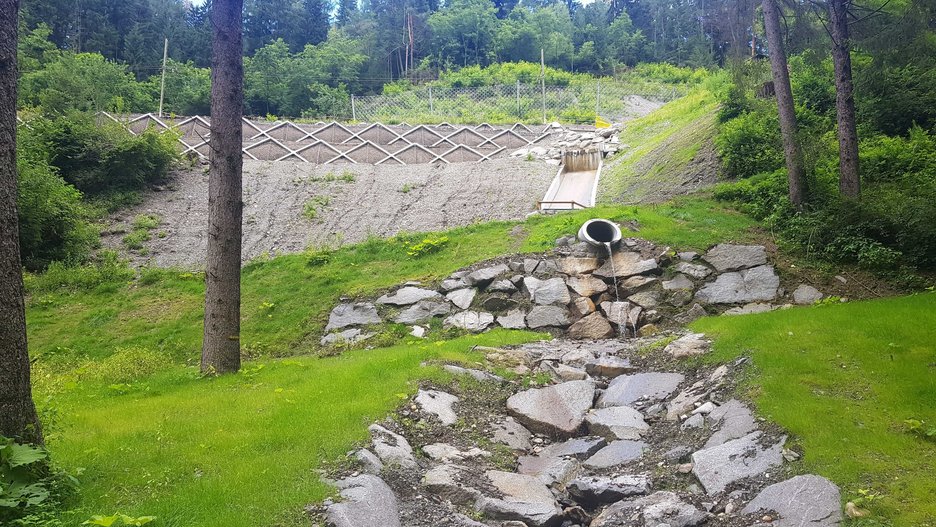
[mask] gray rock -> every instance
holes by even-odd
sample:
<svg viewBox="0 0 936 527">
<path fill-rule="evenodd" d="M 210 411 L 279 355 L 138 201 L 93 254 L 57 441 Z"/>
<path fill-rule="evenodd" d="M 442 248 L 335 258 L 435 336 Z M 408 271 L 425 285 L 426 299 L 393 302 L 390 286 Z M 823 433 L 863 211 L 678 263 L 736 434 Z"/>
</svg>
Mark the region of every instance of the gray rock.
<svg viewBox="0 0 936 527">
<path fill-rule="evenodd" d="M 468 309 L 476 296 L 477 290 L 473 288 L 465 288 L 452 291 L 447 294 L 446 298 L 460 309 Z"/>
<path fill-rule="evenodd" d="M 595 359 L 591 360 L 585 362 L 585 370 L 589 375 L 605 377 L 611 379 L 627 373 L 633 373 L 638 369 L 630 364 L 630 360 L 614 356 L 602 356 Z"/>
<path fill-rule="evenodd" d="M 537 304 L 544 305 L 551 305 L 556 304 L 565 305 L 571 302 L 571 297 L 567 286 L 562 278 L 554 278 L 546 280 L 542 280 L 532 277 L 527 277 L 524 281 L 524 285 L 528 292 L 532 301 Z"/>
<path fill-rule="evenodd" d="M 479 491 L 462 483 L 463 473 L 467 472 L 467 468 L 459 465 L 443 464 L 428 470 L 422 480 L 422 485 L 430 492 L 457 505 L 473 502 L 482 496 Z"/>
<path fill-rule="evenodd" d="M 600 306 L 610 322 L 616 325 L 623 333 L 627 330 L 636 331 L 642 309 L 640 306 L 626 302 L 602 302 Z"/>
<path fill-rule="evenodd" d="M 767 487 L 756 496 L 740 513 L 745 514 L 752 514 L 770 511 L 778 513 L 780 518 L 770 525 L 776 527 L 834 527 L 839 525 L 842 520 L 840 489 L 826 478 L 814 475 L 801 475 Z"/>
<path fill-rule="evenodd" d="M 637 440 L 641 438 L 650 428 L 639 411 L 626 406 L 618 406 L 599 409 L 591 411 L 586 415 L 585 421 L 590 434 L 598 435 L 610 440 L 621 439 Z"/>
<path fill-rule="evenodd" d="M 633 294 L 627 297 L 627 301 L 640 306 L 645 309 L 654 309 L 660 304 L 662 299 L 660 293 L 653 291 L 644 291 Z"/>
<path fill-rule="evenodd" d="M 472 272 L 464 277 L 465 282 L 469 285 L 472 286 L 482 287 L 489 284 L 496 278 L 509 271 L 509 267 L 503 264 L 499 264 L 494 266 L 481 269 Z"/>
<path fill-rule="evenodd" d="M 441 282 L 440 287 L 442 291 L 446 292 L 467 287 L 469 285 L 462 279 L 446 279 Z"/>
<path fill-rule="evenodd" d="M 803 305 L 810 305 L 822 299 L 823 297 L 822 293 L 817 289 L 807 284 L 801 284 L 794 290 L 793 295 L 794 304 Z"/>
<path fill-rule="evenodd" d="M 500 312 L 512 310 L 518 307 L 519 303 L 515 300 L 509 298 L 503 294 L 493 294 L 484 299 L 481 303 L 481 307 L 487 311 Z"/>
<path fill-rule="evenodd" d="M 595 312 L 596 308 L 595 304 L 590 298 L 586 297 L 578 297 L 573 300 L 573 307 L 574 311 L 578 314 L 582 316 L 586 316 L 591 314 Z"/>
<path fill-rule="evenodd" d="M 780 466 L 783 462 L 782 451 L 785 438 L 773 445 L 764 447 L 760 444 L 761 432 L 754 432 L 741 438 L 730 441 L 718 446 L 697 451 L 692 455 L 693 471 L 709 495 L 716 494 L 722 491 L 729 485 L 739 480 L 759 475 L 774 467 Z"/>
<path fill-rule="evenodd" d="M 685 252 L 678 252 L 677 257 L 681 260 L 686 262 L 690 262 L 697 258 L 699 254 L 693 251 L 687 251 Z"/>
<path fill-rule="evenodd" d="M 443 326 L 448 327 L 456 327 L 473 332 L 482 332 L 494 323 L 494 317 L 491 313 L 471 311 L 464 311 L 450 316 L 443 321 Z"/>
<path fill-rule="evenodd" d="M 392 294 L 382 296 L 376 300 L 376 304 L 382 304 L 398 306 L 407 306 L 426 299 L 442 297 L 437 291 L 410 286 L 406 286 L 399 289 Z"/>
<path fill-rule="evenodd" d="M 380 324 L 381 320 L 374 305 L 369 303 L 349 303 L 345 304 L 340 304 L 331 311 L 325 331 L 357 325 L 361 325 Z"/>
<path fill-rule="evenodd" d="M 554 443 L 544 448 L 540 454 L 543 457 L 569 457 L 581 460 L 590 457 L 607 445 L 607 441 L 603 438 L 598 436 L 586 436 L 582 437 L 574 438 L 562 442 Z"/>
<path fill-rule="evenodd" d="M 374 453 L 367 449 L 360 449 L 355 452 L 354 456 L 361 464 L 365 473 L 377 475 L 383 470 L 384 465 Z"/>
<path fill-rule="evenodd" d="M 518 460 L 517 472 L 521 474 L 535 477 L 545 484 L 550 487 L 561 489 L 581 471 L 581 464 L 576 458 L 545 456 L 521 456 Z"/>
<path fill-rule="evenodd" d="M 600 314 L 596 312 L 588 315 L 580 319 L 571 325 L 568 329 L 568 337 L 575 339 L 591 339 L 591 340 L 608 338 L 614 335 L 614 330 L 608 321 Z"/>
<path fill-rule="evenodd" d="M 590 297 L 608 290 L 608 285 L 602 280 L 590 275 L 585 276 L 571 277 L 567 280 L 568 287 L 583 297 Z"/>
<path fill-rule="evenodd" d="M 680 358 L 705 354 L 710 350 L 710 343 L 704 339 L 705 335 L 700 333 L 692 333 L 685 335 L 670 343 L 664 349 L 664 353 L 669 354 L 675 358 Z"/>
<path fill-rule="evenodd" d="M 351 328 L 338 332 L 333 332 L 323 336 L 320 340 L 320 344 L 323 346 L 345 343 L 354 343 L 365 340 L 373 336 L 373 333 L 364 333 L 360 328 Z"/>
<path fill-rule="evenodd" d="M 354 477 L 344 479 L 337 482 L 343 502 L 329 505 L 326 511 L 327 524 L 334 527 L 372 527 L 378 525 L 385 527 L 400 527 L 398 503 L 391 489 L 378 477 L 367 474 Z"/>
<path fill-rule="evenodd" d="M 742 306 L 730 308 L 723 313 L 725 315 L 744 315 L 762 313 L 772 311 L 777 307 L 768 303 L 749 303 Z"/>
<path fill-rule="evenodd" d="M 505 279 L 495 281 L 487 287 L 486 291 L 491 292 L 496 292 L 513 293 L 518 291 L 517 287 L 509 280 Z"/>
<path fill-rule="evenodd" d="M 707 251 L 703 258 L 715 268 L 718 272 L 735 271 L 751 268 L 763 265 L 767 263 L 767 257 L 765 247 L 761 246 L 725 244 L 720 244 Z"/>
<path fill-rule="evenodd" d="M 594 385 L 587 381 L 571 381 L 547 387 L 523 391 L 513 395 L 507 401 L 507 412 L 532 431 L 562 437 L 572 436 L 582 424 L 586 411 L 591 408 L 594 396 Z"/>
<path fill-rule="evenodd" d="M 443 316 L 447 315 L 451 312 L 451 308 L 447 303 L 424 300 L 418 302 L 403 310 L 396 316 L 395 322 L 403 324 L 416 324 L 427 321 L 436 316 Z"/>
<path fill-rule="evenodd" d="M 730 272 L 719 275 L 715 282 L 706 283 L 696 294 L 696 298 L 699 302 L 714 304 L 748 303 L 758 301 L 770 301 L 777 297 L 780 282 L 772 266 L 764 265 L 736 272 Z"/>
<path fill-rule="evenodd" d="M 757 428 L 754 418 L 750 410 L 738 400 L 732 399 L 712 411 L 708 416 L 711 425 L 717 429 L 705 444 L 704 448 L 711 448 L 723 444 L 728 441 L 743 437 Z"/>
<path fill-rule="evenodd" d="M 601 476 L 581 476 L 570 481 L 566 486 L 568 493 L 579 502 L 591 507 L 620 500 L 626 497 L 647 494 L 650 490 L 651 483 L 649 477 L 645 475 L 620 475 L 615 477 Z"/>
<path fill-rule="evenodd" d="M 424 390 L 420 389 L 415 398 L 415 402 L 426 412 L 436 416 L 443 425 L 451 425 L 457 423 L 457 415 L 453 407 L 460 399 L 452 394 L 436 390 Z"/>
<path fill-rule="evenodd" d="M 523 264 L 523 272 L 528 275 L 534 274 L 537 270 L 541 262 L 541 260 L 532 259 L 528 258 L 529 259 L 524 259 Z"/>
<path fill-rule="evenodd" d="M 484 474 L 494 487 L 503 495 L 502 499 L 482 497 L 476 503 L 475 507 L 484 515 L 495 520 L 517 520 L 525 522 L 529 527 L 551 526 L 559 523 L 560 509 L 548 487 L 535 477 L 507 472 L 495 471 L 489 471 Z"/>
<path fill-rule="evenodd" d="M 505 379 L 499 376 L 480 370 L 460 367 L 455 365 L 444 365 L 443 370 L 456 375 L 466 375 L 471 377 L 478 381 L 483 382 L 489 381 L 498 382 L 505 382 Z"/>
<path fill-rule="evenodd" d="M 621 287 L 626 291 L 631 294 L 637 293 L 650 287 L 659 281 L 660 278 L 648 276 L 633 276 L 620 283 Z"/>
<path fill-rule="evenodd" d="M 556 264 L 560 272 L 569 275 L 581 275 L 590 273 L 599 267 L 599 260 L 595 258 L 566 257 L 557 259 Z"/>
<path fill-rule="evenodd" d="M 684 414 L 694 409 L 696 405 L 709 394 L 710 389 L 704 380 L 699 380 L 676 395 L 667 405 L 666 419 L 672 421 L 679 419 Z"/>
<path fill-rule="evenodd" d="M 686 262 L 680 262 L 676 264 L 675 269 L 678 272 L 696 279 L 701 280 L 709 276 L 713 271 L 704 265 L 697 264 L 693 264 Z"/>
<path fill-rule="evenodd" d="M 372 424 L 369 428 L 372 438 L 375 452 L 382 462 L 389 465 L 395 465 L 407 469 L 414 469 L 418 468 L 413 453 L 412 448 L 405 438 L 377 424 Z"/>
<path fill-rule="evenodd" d="M 505 315 L 501 315 L 497 317 L 497 323 L 502 327 L 509 329 L 526 329 L 526 315 L 522 310 L 516 309 L 510 311 Z"/>
<path fill-rule="evenodd" d="M 697 509 L 693 506 L 680 500 L 679 496 L 669 491 L 660 491 L 653 494 L 628 501 L 620 501 L 608 507 L 591 522 L 590 527 L 696 527 L 706 522 L 710 515 Z"/>
<path fill-rule="evenodd" d="M 689 310 L 674 317 L 675 321 L 680 324 L 686 325 L 695 320 L 707 316 L 707 312 L 705 310 L 700 304 L 696 303 Z"/>
<path fill-rule="evenodd" d="M 423 452 L 431 459 L 445 463 L 458 462 L 492 456 L 489 452 L 476 447 L 463 451 L 452 445 L 444 443 L 434 443 L 422 447 Z"/>
<path fill-rule="evenodd" d="M 613 467 L 639 459 L 643 454 L 644 450 L 648 448 L 647 444 L 640 441 L 624 440 L 613 441 L 590 457 L 585 461 L 584 465 L 589 468 L 596 469 L 603 469 Z"/>
<path fill-rule="evenodd" d="M 424 338 L 428 330 L 426 327 L 416 325 L 411 326 L 410 335 L 419 338 Z"/>
<path fill-rule="evenodd" d="M 676 290 L 690 290 L 694 288 L 693 282 L 684 274 L 677 274 L 671 280 L 662 282 L 663 289 L 671 291 Z"/>
<path fill-rule="evenodd" d="M 504 444 L 513 450 L 520 451 L 530 450 L 531 444 L 531 440 L 532 434 L 522 425 L 513 418 L 508 416 L 504 420 L 493 425 L 493 435 L 492 442 Z"/>
<path fill-rule="evenodd" d="M 534 329 L 546 327 L 567 327 L 571 322 L 567 308 L 556 306 L 536 306 L 526 315 L 526 324 L 529 328 Z"/>
<path fill-rule="evenodd" d="M 680 429 L 683 431 L 691 429 L 698 429 L 703 427 L 705 422 L 705 417 L 701 414 L 694 414 L 688 418 L 681 424 Z"/>
<path fill-rule="evenodd" d="M 612 258 L 607 261 L 598 269 L 592 273 L 597 276 L 608 278 L 615 276 L 619 278 L 623 278 L 646 273 L 658 271 L 659 267 L 655 259 L 644 259 L 638 252 L 622 251 L 620 252 L 615 252 Z"/>
<path fill-rule="evenodd" d="M 684 379 L 683 375 L 676 373 L 669 373 L 649 372 L 617 377 L 609 385 L 598 401 L 598 407 L 602 408 L 614 406 L 629 406 L 640 400 L 654 401 L 664 399 L 672 393 Z"/>
<path fill-rule="evenodd" d="M 554 364 L 547 361 L 540 364 L 547 369 L 555 378 L 562 382 L 577 380 L 585 380 L 590 378 L 586 371 L 561 363 Z"/>
</svg>

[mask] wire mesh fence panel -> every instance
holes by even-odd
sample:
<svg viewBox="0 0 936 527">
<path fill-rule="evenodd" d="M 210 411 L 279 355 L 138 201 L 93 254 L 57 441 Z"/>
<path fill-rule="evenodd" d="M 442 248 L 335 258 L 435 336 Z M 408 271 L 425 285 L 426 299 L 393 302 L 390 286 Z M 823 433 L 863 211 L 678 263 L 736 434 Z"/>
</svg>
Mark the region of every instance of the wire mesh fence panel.
<svg viewBox="0 0 936 527">
<path fill-rule="evenodd" d="M 353 97 L 347 117 L 352 120 L 362 122 L 382 122 L 390 124 L 405 122 L 430 124 L 445 122 L 468 124 L 517 122 L 538 123 L 557 121 L 565 123 L 583 123 L 594 122 L 596 116 L 614 120 L 621 120 L 631 116 L 644 99 L 665 102 L 683 95 L 689 90 L 685 87 L 663 86 L 658 84 L 604 79 L 586 82 L 578 82 L 565 86 L 543 86 L 537 83 L 524 83 L 471 87 L 444 87 L 428 85 L 392 94 Z"/>
</svg>

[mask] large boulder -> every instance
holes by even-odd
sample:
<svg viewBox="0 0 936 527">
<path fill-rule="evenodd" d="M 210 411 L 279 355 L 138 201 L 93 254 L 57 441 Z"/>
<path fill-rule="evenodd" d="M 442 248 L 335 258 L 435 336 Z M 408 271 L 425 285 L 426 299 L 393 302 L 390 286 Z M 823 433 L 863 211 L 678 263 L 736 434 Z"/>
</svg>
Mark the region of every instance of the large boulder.
<svg viewBox="0 0 936 527">
<path fill-rule="evenodd" d="M 776 527 L 837 527 L 842 520 L 840 489 L 826 478 L 814 475 L 802 475 L 766 487 L 742 510 L 742 514 L 752 514 L 770 511 L 777 513 L 780 518 L 770 525 Z"/>
<path fill-rule="evenodd" d="M 532 431 L 560 437 L 569 437 L 576 433 L 584 420 L 585 414 L 592 406 L 595 388 L 590 381 L 571 381 L 547 387 L 527 390 L 513 395 L 507 401 L 507 412 Z"/>
<path fill-rule="evenodd" d="M 399 289 L 392 294 L 384 295 L 376 300 L 376 304 L 382 304 L 398 306 L 406 306 L 417 303 L 422 300 L 433 298 L 440 298 L 441 296 L 437 291 L 411 286 L 406 286 Z"/>
<path fill-rule="evenodd" d="M 405 469 L 416 469 L 418 466 L 413 455 L 412 447 L 404 437 L 376 424 L 372 424 L 369 428 L 372 438 L 375 452 L 382 462 L 388 465 L 396 465 Z"/>
<path fill-rule="evenodd" d="M 510 311 L 506 314 L 497 316 L 497 323 L 502 327 L 509 329 L 524 329 L 527 327 L 526 322 L 526 315 L 521 309 L 515 309 Z"/>
<path fill-rule="evenodd" d="M 622 439 L 637 440 L 649 430 L 649 425 L 645 422 L 641 413 L 635 409 L 625 406 L 617 406 L 593 410 L 586 415 L 586 425 L 590 434 L 601 436 L 610 440 Z"/>
<path fill-rule="evenodd" d="M 494 323 L 494 317 L 491 313 L 471 311 L 464 311 L 452 315 L 444 320 L 443 326 L 448 327 L 456 327 L 473 332 L 482 332 Z"/>
<path fill-rule="evenodd" d="M 517 451 L 524 451 L 530 449 L 532 435 L 528 429 L 527 429 L 513 418 L 508 416 L 502 421 L 496 423 L 492 426 L 493 432 L 492 442 L 498 443 L 506 445 L 511 449 Z"/>
<path fill-rule="evenodd" d="M 476 295 L 477 290 L 473 288 L 464 288 L 452 291 L 446 294 L 446 298 L 460 309 L 468 309 L 471 305 Z"/>
<path fill-rule="evenodd" d="M 570 326 L 567 333 L 569 338 L 578 339 L 589 339 L 594 340 L 608 338 L 614 335 L 614 330 L 608 321 L 599 313 L 595 312 L 578 320 Z"/>
<path fill-rule="evenodd" d="M 598 269 L 592 273 L 597 276 L 608 278 L 615 276 L 619 278 L 626 278 L 635 275 L 658 271 L 659 267 L 655 259 L 646 259 L 641 256 L 640 253 L 628 251 L 622 251 L 620 252 L 615 252 L 612 258 L 607 261 Z"/>
<path fill-rule="evenodd" d="M 567 257 L 565 258 L 561 258 L 556 261 L 557 266 L 560 272 L 569 275 L 580 275 L 590 273 L 599 267 L 599 260 L 595 258 Z"/>
<path fill-rule="evenodd" d="M 472 272 L 462 279 L 470 286 L 483 287 L 489 284 L 496 278 L 509 271 L 509 267 L 503 263 L 489 267 L 480 269 Z"/>
<path fill-rule="evenodd" d="M 607 389 L 599 399 L 597 407 L 602 408 L 616 406 L 629 406 L 638 401 L 655 401 L 664 399 L 674 392 L 679 385 L 684 379 L 683 375 L 676 373 L 649 372 L 616 377 L 609 385 Z"/>
<path fill-rule="evenodd" d="M 346 303 L 337 305 L 331 312 L 325 331 L 351 326 L 377 324 L 381 323 L 381 319 L 374 305 L 369 303 Z"/>
<path fill-rule="evenodd" d="M 719 275 L 715 281 L 705 284 L 695 295 L 696 301 L 712 304 L 740 304 L 759 301 L 770 301 L 777 297 L 780 281 L 772 266 L 764 265 L 736 272 L 729 272 Z"/>
<path fill-rule="evenodd" d="M 451 306 L 444 302 L 438 302 L 430 300 L 424 300 L 418 302 L 403 310 L 394 318 L 395 322 L 403 324 L 416 324 L 425 322 L 436 316 L 443 316 L 448 315 L 451 311 Z"/>
<path fill-rule="evenodd" d="M 695 452 L 692 456 L 693 466 L 692 470 L 708 494 L 712 495 L 723 491 L 729 485 L 742 479 L 760 475 L 769 470 L 783 463 L 782 451 L 785 438 L 774 444 L 765 446 L 761 442 L 762 433 L 758 431 L 720 445 Z"/>
<path fill-rule="evenodd" d="M 704 254 L 704 260 L 711 264 L 718 272 L 735 271 L 751 268 L 763 265 L 767 263 L 767 256 L 765 246 L 748 245 L 718 244 L 714 247 Z"/>
<path fill-rule="evenodd" d="M 512 520 L 525 522 L 529 527 L 549 527 L 561 523 L 561 510 L 548 487 L 535 477 L 508 472 L 496 471 L 487 471 L 485 475 L 492 485 L 500 494 L 502 498 L 481 497 L 476 503 L 475 508 L 487 517 L 494 520 Z"/>
<path fill-rule="evenodd" d="M 527 277 L 524 281 L 524 285 L 528 292 L 532 301 L 537 304 L 544 305 L 552 305 L 554 304 L 565 305 L 572 301 L 568 288 L 563 279 L 558 277 L 545 280 L 541 280 L 533 277 Z"/>
<path fill-rule="evenodd" d="M 571 322 L 567 308 L 556 306 L 536 306 L 526 315 L 526 324 L 529 328 L 534 329 L 549 327 L 567 327 Z"/>
<path fill-rule="evenodd" d="M 329 505 L 326 511 L 327 525 L 334 527 L 371 527 L 375 526 L 390 527 L 400 527 L 398 502 L 390 487 L 377 476 L 365 474 L 341 480 L 337 482 L 343 502 Z"/>
<path fill-rule="evenodd" d="M 585 276 L 571 277 L 567 280 L 568 287 L 569 287 L 578 294 L 584 297 L 590 297 L 608 290 L 608 285 L 602 280 L 590 275 Z"/>
</svg>

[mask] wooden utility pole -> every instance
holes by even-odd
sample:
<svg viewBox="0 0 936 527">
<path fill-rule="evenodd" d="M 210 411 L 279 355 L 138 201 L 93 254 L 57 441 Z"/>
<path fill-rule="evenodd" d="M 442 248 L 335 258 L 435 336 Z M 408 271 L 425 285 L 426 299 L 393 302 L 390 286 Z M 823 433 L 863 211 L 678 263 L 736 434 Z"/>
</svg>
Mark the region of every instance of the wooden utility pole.
<svg viewBox="0 0 936 527">
<path fill-rule="evenodd" d="M 851 44 L 847 19 L 850 0 L 829 0 L 828 4 L 836 94 L 836 107 L 839 145 L 840 187 L 841 195 L 857 200 L 860 196 L 859 158 L 850 54 Z"/>
<path fill-rule="evenodd" d="M 164 51 L 162 65 L 161 85 L 158 112 L 158 117 L 162 118 L 163 114 L 163 106 L 165 89 L 166 67 L 167 63 L 168 43 L 167 37 L 164 41 Z"/>
<path fill-rule="evenodd" d="M 791 203 L 799 210 L 802 205 L 804 192 L 803 188 L 804 172 L 801 150 L 797 137 L 797 124 L 794 104 L 780 22 L 779 10 L 776 0 L 762 0 L 765 30 L 768 43 L 773 80 L 778 108 L 780 125 L 786 164 L 788 172 L 789 196 Z"/>
<path fill-rule="evenodd" d="M 242 119 L 243 98 L 242 17 L 243 0 L 214 0 L 212 6 L 211 126 L 210 136 L 209 203 L 207 239 L 206 293 L 201 371 L 205 374 L 220 374 L 239 371 L 240 365 L 240 290 L 242 235 Z"/>
<path fill-rule="evenodd" d="M 17 49 L 17 39 L 19 0 L 0 0 L 0 435 L 34 443 L 42 443 L 42 433 L 31 393 L 30 366 L 27 343 L 23 281 L 20 254 L 17 203 L 18 186 L 16 155 Z"/>
<path fill-rule="evenodd" d="M 542 107 L 543 123 L 547 124 L 546 102 L 545 81 L 545 69 L 544 50 L 545 49 L 541 48 L 541 87 Z"/>
</svg>

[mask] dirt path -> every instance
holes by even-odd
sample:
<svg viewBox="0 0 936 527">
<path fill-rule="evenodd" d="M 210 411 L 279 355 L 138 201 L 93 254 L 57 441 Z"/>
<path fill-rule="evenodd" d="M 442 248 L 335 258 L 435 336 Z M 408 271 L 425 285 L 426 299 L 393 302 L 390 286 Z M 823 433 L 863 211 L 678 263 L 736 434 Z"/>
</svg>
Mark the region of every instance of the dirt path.
<svg viewBox="0 0 936 527">
<path fill-rule="evenodd" d="M 483 221 L 521 219 L 531 212 L 536 201 L 544 196 L 557 168 L 543 163 L 512 159 L 500 159 L 482 163 L 463 163 L 446 165 L 382 166 L 363 165 L 325 166 L 301 163 L 244 161 L 244 239 L 243 256 L 245 261 L 259 256 L 299 252 L 310 246 L 332 246 L 363 241 L 370 235 L 385 237 L 399 233 L 438 230 Z M 160 266 L 202 267 L 205 250 L 208 176 L 203 168 L 179 172 L 165 190 L 148 193 L 142 205 L 123 212 L 113 218 L 103 236 L 103 245 L 127 253 L 121 241 L 134 217 L 140 214 L 157 214 L 162 222 L 145 245 L 145 254 L 129 253 L 135 265 L 153 263 Z"/>
</svg>

